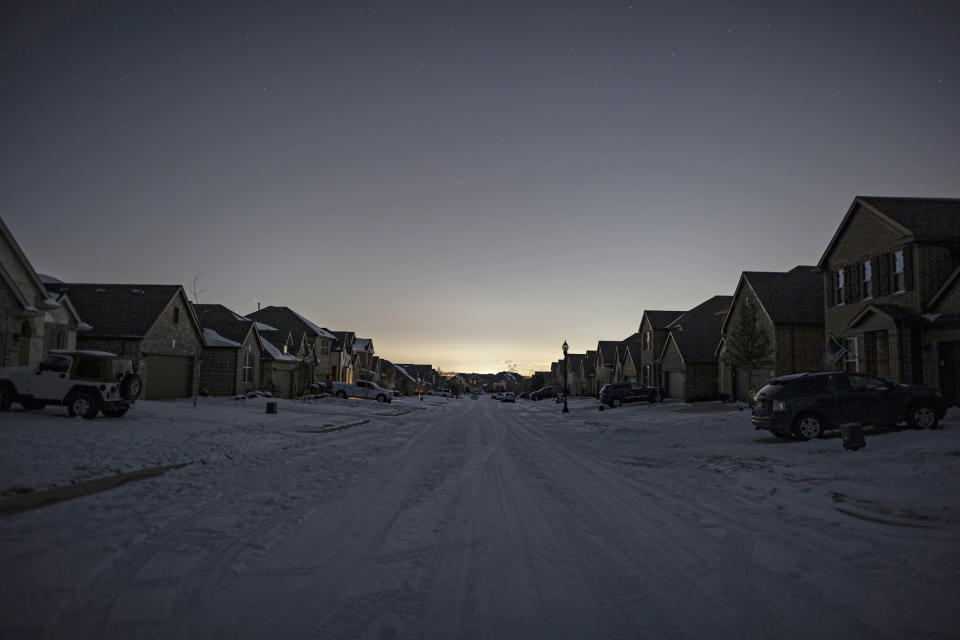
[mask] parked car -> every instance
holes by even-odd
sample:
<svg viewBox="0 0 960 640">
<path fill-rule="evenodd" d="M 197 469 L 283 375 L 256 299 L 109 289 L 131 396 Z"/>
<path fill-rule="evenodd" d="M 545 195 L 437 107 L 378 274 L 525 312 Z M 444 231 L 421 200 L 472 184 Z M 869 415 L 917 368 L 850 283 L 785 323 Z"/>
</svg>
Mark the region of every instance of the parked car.
<svg viewBox="0 0 960 640">
<path fill-rule="evenodd" d="M 519 394 L 518 394 L 517 398 L 520 399 L 529 399 L 530 397 L 530 393 L 528 392 L 523 392 Z"/>
<path fill-rule="evenodd" d="M 133 370 L 132 361 L 107 352 L 83 350 L 74 351 L 51 350 L 36 367 L 9 367 L 0 369 L 0 410 L 9 412 L 12 402 L 18 402 L 25 410 L 41 410 L 47 405 L 65 406 L 71 417 L 78 415 L 91 420 L 101 411 L 106 417 L 122 417 L 139 396 L 142 386 L 140 378 Z"/>
<path fill-rule="evenodd" d="M 394 398 L 402 398 L 403 396 L 402 392 L 398 390 L 392 390 L 392 394 Z"/>
<path fill-rule="evenodd" d="M 891 426 L 904 422 L 913 428 L 936 428 L 946 411 L 947 405 L 942 395 L 934 389 L 922 386 L 901 384 L 867 374 L 834 371 L 828 372 L 793 374 L 772 379 L 755 396 L 751 421 L 757 430 L 766 429 L 781 437 L 795 436 L 805 440 L 822 436 L 825 431 L 847 423 L 857 423 L 865 425 Z"/>
<path fill-rule="evenodd" d="M 511 403 L 515 402 L 516 398 L 515 394 L 511 392 L 502 393 L 501 402 L 511 402 Z"/>
<path fill-rule="evenodd" d="M 555 386 L 545 386 L 538 390 L 531 393 L 529 397 L 533 400 L 542 400 L 542 399 L 555 397 L 560 391 L 559 387 Z"/>
<path fill-rule="evenodd" d="M 471 397 L 471 399 L 475 400 L 479 398 L 478 397 L 476 394 L 472 394 Z"/>
<path fill-rule="evenodd" d="M 450 389 L 446 388 L 443 388 L 439 389 L 438 394 L 442 397 L 447 398 L 451 397 L 451 393 Z"/>
<path fill-rule="evenodd" d="M 618 407 L 625 403 L 644 401 L 651 403 L 656 401 L 658 393 L 656 387 L 645 385 L 635 382 L 618 382 L 604 385 L 600 391 L 600 403 L 609 405 L 612 408 Z"/>
<path fill-rule="evenodd" d="M 354 383 L 334 382 L 329 383 L 332 392 L 338 397 L 343 398 L 352 397 L 366 399 L 374 399 L 379 402 L 384 402 L 388 403 L 392 402 L 393 392 L 378 385 L 370 381 L 365 381 L 361 380 Z"/>
</svg>

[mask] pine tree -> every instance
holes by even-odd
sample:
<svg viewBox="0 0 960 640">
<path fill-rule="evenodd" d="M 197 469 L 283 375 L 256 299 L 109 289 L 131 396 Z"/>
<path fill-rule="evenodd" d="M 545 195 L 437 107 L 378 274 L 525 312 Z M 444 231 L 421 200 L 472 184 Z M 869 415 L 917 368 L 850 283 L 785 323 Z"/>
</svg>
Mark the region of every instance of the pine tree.
<svg viewBox="0 0 960 640">
<path fill-rule="evenodd" d="M 764 368 L 768 368 L 772 363 L 774 352 L 770 339 L 761 324 L 761 320 L 756 306 L 748 299 L 744 302 L 743 311 L 726 337 L 725 343 L 727 356 L 734 367 L 747 370 L 749 389 L 754 390 L 753 380 L 755 371 Z"/>
</svg>

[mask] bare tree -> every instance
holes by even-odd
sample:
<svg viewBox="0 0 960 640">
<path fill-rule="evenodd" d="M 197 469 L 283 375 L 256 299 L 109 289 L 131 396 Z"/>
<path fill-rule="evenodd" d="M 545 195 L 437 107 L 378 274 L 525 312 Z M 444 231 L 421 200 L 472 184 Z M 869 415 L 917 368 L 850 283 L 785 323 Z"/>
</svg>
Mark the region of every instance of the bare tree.
<svg viewBox="0 0 960 640">
<path fill-rule="evenodd" d="M 199 280 L 202 273 L 197 273 L 194 278 L 190 290 L 193 298 L 194 304 L 199 304 L 199 295 L 206 291 L 199 288 Z"/>
</svg>

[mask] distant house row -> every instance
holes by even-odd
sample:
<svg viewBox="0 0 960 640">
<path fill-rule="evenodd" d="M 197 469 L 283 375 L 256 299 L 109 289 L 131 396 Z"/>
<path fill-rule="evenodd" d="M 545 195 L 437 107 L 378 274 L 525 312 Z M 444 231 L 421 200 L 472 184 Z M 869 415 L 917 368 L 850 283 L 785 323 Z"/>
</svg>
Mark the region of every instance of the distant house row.
<svg viewBox="0 0 960 640">
<path fill-rule="evenodd" d="M 213 395 L 235 395 L 263 389 L 285 398 L 296 397 L 318 390 L 323 382 L 367 379 L 408 394 L 437 386 L 439 373 L 430 365 L 397 365 L 375 354 L 373 339 L 357 337 L 353 331 L 331 331 L 314 323 L 287 306 L 270 306 L 242 315 L 220 304 L 192 304 L 181 285 L 101 284 L 68 283 L 36 273 L 4 222 L 0 219 L 0 366 L 35 366 L 50 349 L 95 349 L 131 358 L 142 379 L 144 399 L 166 399 L 186 397 L 198 392 Z"/>
<path fill-rule="evenodd" d="M 716 295 L 689 310 L 644 310 L 636 332 L 622 340 L 599 341 L 595 350 L 568 355 L 567 385 L 572 394 L 596 394 L 605 383 L 628 380 L 661 387 L 665 396 L 689 401 L 722 397 L 747 401 L 768 378 L 804 371 L 839 369 L 866 373 L 905 383 L 923 384 L 937 388 L 953 403 L 960 403 L 960 199 L 856 197 L 816 265 L 795 267 L 785 272 L 743 271 L 732 295 Z M 563 385 L 560 360 L 544 376 L 554 384 Z M 762 365 L 744 368 L 744 353 L 753 350 L 753 364 L 763 359 Z M 765 357 L 757 357 L 757 343 L 769 345 Z"/>
</svg>

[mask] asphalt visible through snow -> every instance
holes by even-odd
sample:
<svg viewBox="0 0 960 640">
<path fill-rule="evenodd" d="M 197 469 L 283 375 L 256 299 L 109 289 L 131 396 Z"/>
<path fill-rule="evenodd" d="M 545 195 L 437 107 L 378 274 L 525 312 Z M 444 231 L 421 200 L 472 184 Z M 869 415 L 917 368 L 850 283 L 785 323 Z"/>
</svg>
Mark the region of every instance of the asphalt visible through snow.
<svg viewBox="0 0 960 640">
<path fill-rule="evenodd" d="M 503 404 L 481 396 L 332 433 L 300 433 L 294 441 L 239 462 L 201 465 L 106 494 L 20 516 L 49 532 L 0 563 L 0 635 L 75 637 L 550 638 L 723 637 L 894 637 L 873 622 L 867 578 L 838 561 L 851 553 L 817 530 L 815 517 L 785 517 L 729 494 L 706 473 L 692 479 L 683 469 L 660 469 L 655 458 L 620 458 L 587 433 L 564 430 L 558 406 L 550 402 Z M 865 561 L 882 562 L 873 548 L 865 548 Z"/>
</svg>

